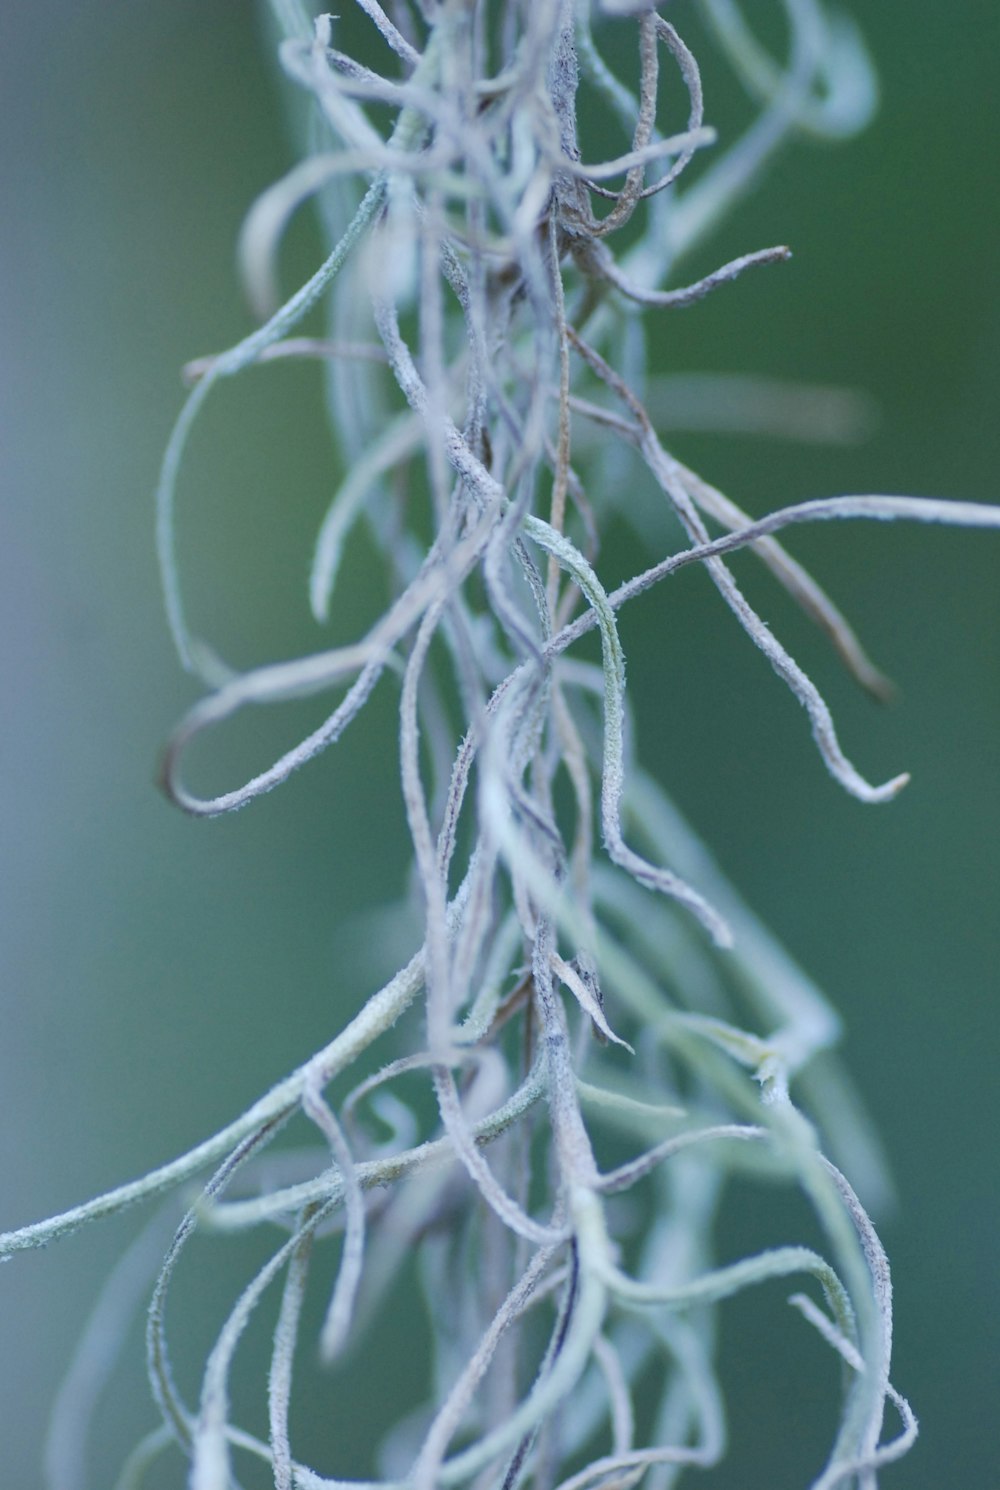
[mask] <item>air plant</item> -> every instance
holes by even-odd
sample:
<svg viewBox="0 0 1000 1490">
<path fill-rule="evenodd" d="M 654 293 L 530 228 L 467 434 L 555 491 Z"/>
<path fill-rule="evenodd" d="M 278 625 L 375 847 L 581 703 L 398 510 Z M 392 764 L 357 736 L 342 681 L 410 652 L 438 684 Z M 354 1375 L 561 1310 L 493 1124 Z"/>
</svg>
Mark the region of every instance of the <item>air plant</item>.
<svg viewBox="0 0 1000 1490">
<path fill-rule="evenodd" d="M 180 659 L 208 690 L 174 732 L 163 762 L 164 789 L 185 812 L 206 817 L 245 807 L 337 741 L 379 686 L 399 693 L 399 767 L 424 933 L 410 960 L 304 1064 L 192 1152 L 106 1195 L 1 1239 L 4 1256 L 209 1175 L 167 1244 L 148 1311 L 148 1370 L 162 1422 L 131 1456 L 120 1483 L 135 1487 L 156 1455 L 175 1444 L 187 1455 L 191 1490 L 230 1490 L 238 1461 L 262 1461 L 277 1490 L 345 1486 L 338 1464 L 309 1468 L 296 1458 L 288 1419 L 312 1258 L 325 1248 L 339 1259 L 319 1343 L 335 1374 L 409 1261 L 427 1299 L 427 1400 L 373 1447 L 374 1485 L 429 1490 L 461 1485 L 664 1489 L 725 1453 L 725 1408 L 715 1357 L 716 1313 L 738 1291 L 779 1284 L 843 1364 L 838 1426 L 812 1490 L 875 1486 L 878 1467 L 902 1455 L 916 1436 L 914 1413 L 890 1381 L 891 1291 L 887 1258 L 859 1197 L 878 1189 L 878 1150 L 833 1054 L 840 1021 L 820 992 L 754 916 L 632 751 L 617 613 L 634 597 L 689 565 L 702 567 L 741 627 L 802 705 L 824 764 L 850 795 L 872 804 L 893 798 L 908 778 L 870 784 L 844 755 L 823 696 L 741 594 L 725 559 L 749 548 L 828 637 L 862 687 L 886 688 L 842 614 L 775 536 L 795 523 L 871 518 L 1000 528 L 1000 508 L 875 494 L 789 504 L 757 522 L 668 450 L 651 414 L 645 343 L 649 325 L 790 256 L 783 244 L 741 254 L 693 283 L 676 284 L 675 264 L 709 235 L 789 136 L 846 137 L 868 122 L 876 95 L 871 65 L 853 23 L 818 0 L 784 0 L 788 58 L 775 62 L 730 0 L 699 0 L 698 10 L 758 111 L 743 135 L 722 146 L 705 120 L 699 66 L 682 36 L 686 8 L 577 2 L 358 4 L 377 32 L 378 64 L 340 50 L 340 22 L 273 0 L 283 72 L 310 101 L 306 156 L 253 206 L 240 243 L 241 268 L 261 326 L 230 350 L 189 364 L 190 393 L 166 450 L 158 496 L 158 537 L 167 611 Z M 337 603 L 337 575 L 355 524 L 366 524 L 383 568 L 385 611 L 354 643 L 237 673 L 189 628 L 174 551 L 175 490 L 190 427 L 218 381 L 285 355 L 321 359 L 343 476 L 317 536 L 308 597 L 320 625 Z M 199 1402 L 184 1402 L 171 1375 L 167 1322 L 171 1280 L 194 1232 L 247 1229 L 280 1239 L 233 1305 L 206 1360 Z M 180 772 L 189 742 L 247 707 L 321 694 L 337 696 L 326 721 L 247 783 L 201 798 Z M 80 1486 L 88 1416 L 154 1249 L 157 1219 L 110 1281 L 61 1394 L 47 1457 L 52 1486 Z M 823 1252 L 791 1240 L 733 1259 L 715 1236 L 719 1206 L 734 1174 L 798 1187 L 825 1236 Z M 675 519 L 679 546 L 615 589 L 600 579 L 600 539 L 617 487 L 644 480 Z M 232 1422 L 227 1381 L 245 1327 L 269 1291 L 278 1295 L 265 1439 Z M 310 280 L 275 310 L 276 254 L 291 214 L 314 198 L 334 247 Z M 264 1150 L 296 1116 L 314 1135 L 306 1153 Z M 606 62 L 601 46 L 637 47 L 637 92 Z M 584 160 L 577 135 L 584 98 L 588 136 L 619 142 L 604 160 Z M 648 1432 L 640 1437 L 634 1401 L 639 1384 L 658 1393 Z M 419 1004 L 419 1037 L 403 1051 L 389 1031 Z M 686 102 L 681 130 L 658 126 L 661 96 Z M 322 301 L 328 324 L 310 336 L 299 327 Z"/>
</svg>

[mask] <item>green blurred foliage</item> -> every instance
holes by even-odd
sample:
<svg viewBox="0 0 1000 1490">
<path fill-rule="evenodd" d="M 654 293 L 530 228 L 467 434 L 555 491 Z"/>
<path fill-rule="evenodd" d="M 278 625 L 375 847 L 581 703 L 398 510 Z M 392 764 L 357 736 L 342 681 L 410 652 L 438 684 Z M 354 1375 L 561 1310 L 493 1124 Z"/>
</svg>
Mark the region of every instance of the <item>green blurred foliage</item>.
<svg viewBox="0 0 1000 1490">
<path fill-rule="evenodd" d="M 153 559 L 151 497 L 159 455 L 181 397 L 176 371 L 186 358 L 230 344 L 250 326 L 232 271 L 232 246 L 245 207 L 293 158 L 253 7 L 222 0 L 152 7 L 58 2 L 5 16 L 0 303 L 4 724 L 0 775 L 3 1226 L 31 1220 L 169 1157 L 221 1123 L 337 1029 L 397 951 L 369 912 L 406 892 L 407 860 L 395 766 L 395 700 L 387 686 L 336 750 L 246 812 L 216 823 L 184 821 L 151 785 L 159 746 L 193 692 L 168 647 Z M 914 1490 L 993 1483 L 998 1449 L 992 1390 L 1000 1344 L 996 1245 L 1000 1199 L 992 1134 L 1000 868 L 1000 542 L 992 535 L 834 525 L 795 534 L 792 550 L 815 568 L 901 690 L 889 710 L 858 697 L 818 639 L 745 557 L 736 566 L 768 618 L 829 694 L 847 750 L 874 779 L 910 768 L 914 783 L 893 806 L 865 809 L 837 792 L 814 753 L 804 719 L 698 574 L 686 571 L 622 617 L 642 759 L 667 783 L 731 875 L 845 1013 L 849 1059 L 891 1153 L 900 1201 L 883 1226 L 897 1285 L 896 1379 L 924 1422 L 920 1446 L 885 1482 Z M 995 8 L 968 0 L 951 7 L 892 2 L 861 18 L 880 68 L 884 105 L 869 134 L 840 150 L 790 149 L 713 242 L 717 260 L 782 240 L 796 250 L 791 266 L 761 271 L 655 328 L 655 359 L 662 370 L 758 373 L 862 388 L 876 400 L 881 421 L 868 442 L 829 449 L 740 436 L 678 435 L 676 452 L 752 512 L 831 492 L 890 491 L 997 501 L 999 323 Z M 197 624 L 239 665 L 320 644 L 304 596 L 309 544 L 338 475 L 313 368 L 258 369 L 220 393 L 194 443 L 180 498 L 184 559 Z M 118 1222 L 8 1265 L 0 1277 L 0 1440 L 7 1483 L 37 1485 L 46 1410 L 95 1290 L 131 1228 Z M 732 1391 L 732 1457 L 704 1485 L 799 1486 L 816 1466 L 828 1361 L 795 1323 L 776 1333 L 750 1298 L 723 1310 L 723 1350 Z M 330 1398 L 313 1386 L 309 1415 L 360 1473 L 368 1435 L 364 1368 L 400 1371 L 398 1392 L 417 1395 L 420 1353 L 383 1339 Z M 291 708 L 238 724 L 192 763 L 207 785 L 228 786 L 295 737 L 300 715 Z M 137 1341 L 115 1405 L 102 1415 L 95 1483 L 108 1483 L 135 1433 L 151 1422 Z M 221 1246 L 206 1243 L 184 1298 L 209 1339 L 232 1288 Z M 374 611 L 361 543 L 326 640 L 351 636 Z M 726 131 L 744 112 L 704 47 L 708 116 Z M 726 1212 L 726 1248 L 767 1238 L 750 1192 Z M 283 268 L 289 288 L 315 261 L 319 241 L 306 217 L 292 231 Z M 622 519 L 606 544 L 601 571 L 614 579 L 639 563 L 631 524 Z M 185 1390 L 195 1391 L 195 1355 L 178 1365 Z M 683 31 L 693 5 L 670 7 Z"/>
</svg>

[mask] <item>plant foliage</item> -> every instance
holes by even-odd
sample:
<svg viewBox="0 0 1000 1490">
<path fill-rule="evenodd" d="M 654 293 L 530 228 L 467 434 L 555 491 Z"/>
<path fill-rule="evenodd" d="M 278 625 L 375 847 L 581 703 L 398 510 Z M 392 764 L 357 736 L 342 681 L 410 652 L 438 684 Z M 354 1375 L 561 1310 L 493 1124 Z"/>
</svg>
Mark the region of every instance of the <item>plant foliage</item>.
<svg viewBox="0 0 1000 1490">
<path fill-rule="evenodd" d="M 648 325 L 789 256 L 781 245 L 739 255 L 693 283 L 676 284 L 676 263 L 710 234 L 789 136 L 843 138 L 867 123 L 876 97 L 871 67 L 853 24 L 818 0 L 785 0 L 786 60 L 774 61 L 731 0 L 700 0 L 697 9 L 757 110 L 743 135 L 721 147 L 705 118 L 699 67 L 682 35 L 684 11 L 607 0 L 595 36 L 587 0 L 358 4 L 378 33 L 380 69 L 340 50 L 341 23 L 274 0 L 284 74 L 309 99 L 310 141 L 305 158 L 253 206 L 240 245 L 242 273 L 262 324 L 231 350 L 190 365 L 191 391 L 164 456 L 157 527 L 168 614 L 180 657 L 208 688 L 169 742 L 162 779 L 183 810 L 206 817 L 244 807 L 338 740 L 378 686 L 398 691 L 400 773 L 424 932 L 415 954 L 332 1039 L 220 1133 L 133 1184 L 1 1239 L 5 1256 L 209 1175 L 167 1245 L 148 1311 L 148 1370 L 162 1421 L 122 1471 L 127 1487 L 171 1444 L 188 1456 L 191 1490 L 228 1490 L 245 1455 L 265 1462 L 277 1490 L 346 1484 L 336 1463 L 312 1469 L 295 1458 L 293 1373 L 314 1253 L 330 1249 L 338 1263 L 319 1343 L 335 1369 L 375 1317 L 410 1258 L 427 1300 L 427 1398 L 372 1450 L 379 1487 L 666 1487 L 724 1454 L 726 1420 L 715 1355 L 717 1309 L 740 1290 L 794 1283 L 793 1304 L 844 1363 L 838 1426 L 812 1490 L 875 1486 L 877 1470 L 913 1442 L 916 1420 L 890 1381 L 891 1293 L 887 1259 L 855 1190 L 878 1190 L 878 1154 L 834 1056 L 838 1017 L 731 888 L 663 791 L 632 759 L 618 611 L 684 565 L 701 565 L 732 615 L 802 705 L 826 768 L 865 803 L 891 799 L 907 778 L 871 785 L 844 756 L 822 695 L 741 594 L 726 557 L 748 547 L 824 631 L 859 682 L 877 695 L 886 686 L 834 604 L 775 537 L 796 522 L 874 518 L 1000 527 L 1000 508 L 873 495 L 798 503 L 756 521 L 668 451 L 657 431 L 644 349 Z M 188 627 L 174 552 L 174 496 L 188 432 L 216 382 L 284 355 L 322 358 L 343 476 L 317 537 L 308 593 L 318 623 L 328 618 L 354 525 L 365 523 L 382 564 L 385 612 L 352 644 L 237 673 Z M 249 1230 L 277 1239 L 266 1262 L 238 1296 L 206 1360 L 199 1401 L 183 1401 L 171 1373 L 167 1326 L 171 1281 L 194 1232 Z M 336 697 L 326 722 L 251 781 L 204 799 L 180 773 L 191 740 L 246 708 L 325 692 Z M 82 1485 L 88 1417 L 154 1249 L 157 1220 L 110 1282 L 66 1382 L 48 1451 L 50 1482 L 66 1490 Z M 825 1252 L 788 1241 L 738 1259 L 720 1249 L 715 1222 L 728 1182 L 739 1173 L 798 1188 L 816 1212 Z M 619 491 L 645 481 L 677 521 L 678 548 L 614 589 L 600 578 L 600 536 Z M 278 1296 L 265 1440 L 232 1422 L 228 1377 L 245 1327 L 270 1290 Z M 275 310 L 276 255 L 287 220 L 314 197 L 334 247 L 313 277 Z M 362 1080 L 359 1074 L 401 1015 L 421 1004 L 420 1040 Z M 296 1114 L 315 1134 L 308 1153 L 261 1155 Z M 635 48 L 635 90 L 605 61 L 602 47 Z M 582 159 L 577 111 L 587 108 L 587 137 L 611 141 L 605 160 Z M 328 323 L 318 336 L 299 329 L 321 301 Z M 665 133 L 658 115 L 683 103 L 681 127 Z M 637 1428 L 636 1391 L 657 1394 Z"/>
</svg>

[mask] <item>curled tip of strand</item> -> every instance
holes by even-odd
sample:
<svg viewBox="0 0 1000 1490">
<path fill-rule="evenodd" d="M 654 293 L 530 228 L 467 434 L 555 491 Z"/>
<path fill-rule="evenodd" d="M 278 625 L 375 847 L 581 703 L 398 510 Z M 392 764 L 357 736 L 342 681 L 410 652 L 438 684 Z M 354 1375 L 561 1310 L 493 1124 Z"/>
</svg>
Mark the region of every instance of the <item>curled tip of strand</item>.
<svg viewBox="0 0 1000 1490">
<path fill-rule="evenodd" d="M 871 699 L 880 705 L 890 706 L 898 701 L 900 692 L 898 684 L 863 656 L 852 656 L 835 642 L 842 659 L 852 675 Z"/>
<path fill-rule="evenodd" d="M 648 879 L 636 872 L 636 878 L 665 893 L 691 912 L 707 932 L 714 945 L 721 950 L 731 950 L 735 944 L 734 934 L 728 922 L 711 903 L 675 876 L 669 875 L 670 885 Z M 661 878 L 667 873 L 661 870 Z"/>
<path fill-rule="evenodd" d="M 714 944 L 722 950 L 731 950 L 735 944 L 734 934 L 726 921 L 720 917 L 710 928 Z"/>
<path fill-rule="evenodd" d="M 865 784 L 864 792 L 853 785 L 849 785 L 848 790 L 859 799 L 867 803 L 876 804 L 893 800 L 911 782 L 911 775 L 908 771 L 896 776 L 878 787 L 872 787 Z"/>
</svg>

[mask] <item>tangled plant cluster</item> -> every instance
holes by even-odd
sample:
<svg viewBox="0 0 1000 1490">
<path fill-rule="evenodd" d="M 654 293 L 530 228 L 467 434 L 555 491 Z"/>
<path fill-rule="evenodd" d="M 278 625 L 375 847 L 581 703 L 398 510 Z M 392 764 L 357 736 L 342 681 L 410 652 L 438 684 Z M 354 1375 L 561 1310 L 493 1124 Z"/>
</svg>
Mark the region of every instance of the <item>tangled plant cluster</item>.
<svg viewBox="0 0 1000 1490">
<path fill-rule="evenodd" d="M 876 495 L 803 502 L 755 522 L 663 446 L 645 405 L 644 314 L 685 308 L 752 268 L 787 258 L 784 246 L 743 255 L 684 288 L 662 288 L 676 258 L 709 233 L 788 135 L 844 136 L 867 122 L 875 92 L 855 28 L 816 0 L 784 0 L 788 60 L 780 65 L 758 44 L 733 0 L 698 0 L 701 13 L 759 110 L 744 135 L 722 152 L 704 121 L 699 66 L 674 23 L 643 4 L 606 0 L 601 35 L 625 32 L 638 48 L 636 95 L 601 58 L 586 0 L 358 3 L 380 34 L 387 66 L 379 73 L 340 51 L 332 18 L 310 22 L 295 0 L 273 0 L 285 73 L 311 97 L 313 148 L 251 211 L 242 241 L 242 269 L 264 324 L 232 350 L 191 365 L 192 391 L 167 450 L 159 495 L 159 537 L 169 616 L 181 657 L 210 690 L 176 730 L 164 762 L 165 788 L 185 811 L 206 817 L 243 807 L 337 740 L 387 672 L 399 688 L 400 770 L 425 930 L 421 948 L 331 1041 L 224 1130 L 164 1168 L 69 1212 L 2 1238 L 4 1256 L 213 1172 L 168 1243 L 148 1313 L 148 1366 L 163 1422 L 130 1457 L 120 1484 L 137 1487 L 155 1456 L 174 1443 L 189 1457 L 191 1490 L 229 1490 L 238 1456 L 264 1462 L 277 1490 L 316 1490 L 348 1482 L 295 1459 L 289 1426 L 293 1371 L 313 1252 L 324 1243 L 338 1258 L 320 1349 L 334 1362 L 371 1322 L 411 1252 L 428 1300 L 427 1402 L 395 1424 L 375 1453 L 380 1487 L 666 1487 L 724 1453 L 724 1410 L 714 1362 L 716 1306 L 743 1289 L 795 1279 L 794 1305 L 844 1363 L 839 1426 L 813 1490 L 875 1486 L 878 1467 L 904 1453 L 916 1434 L 914 1415 L 890 1382 L 891 1292 L 886 1256 L 854 1189 L 878 1164 L 833 1056 L 837 1016 L 726 883 L 658 785 L 629 760 L 620 607 L 684 565 L 701 564 L 739 624 L 804 707 L 824 763 L 848 792 L 868 803 L 892 798 L 906 778 L 870 785 L 844 756 L 822 696 L 740 593 L 724 556 L 749 546 L 829 637 L 860 683 L 877 694 L 884 684 L 834 604 L 773 536 L 793 523 L 853 517 L 1000 527 L 1000 509 Z M 326 358 L 330 416 L 347 471 L 319 531 L 309 589 L 316 619 L 327 617 L 351 527 L 364 520 L 381 555 L 392 600 L 355 644 L 237 675 L 188 630 L 173 553 L 174 488 L 191 424 L 215 383 L 270 357 Z M 166 1322 L 172 1274 L 197 1230 L 278 1229 L 281 1243 L 237 1299 L 206 1361 L 199 1403 L 184 1402 L 171 1374 Z M 344 689 L 327 721 L 248 784 L 204 800 L 182 783 L 181 760 L 191 739 L 245 707 Z M 67 1379 L 49 1444 L 49 1479 L 64 1490 L 81 1485 L 89 1418 L 152 1245 L 145 1234 L 110 1283 Z M 791 1243 L 718 1265 L 713 1226 L 729 1179 L 740 1172 L 782 1180 L 809 1199 L 826 1239 L 825 1254 Z M 678 521 L 684 545 L 609 593 L 597 571 L 605 489 L 642 471 Z M 266 1442 L 230 1421 L 228 1379 L 244 1328 L 272 1285 L 280 1294 L 269 1382 Z M 315 276 L 274 312 L 274 254 L 291 213 L 317 193 L 335 246 Z M 358 1079 L 375 1044 L 421 999 L 423 1046 Z M 583 161 L 576 131 L 581 98 L 601 138 L 621 137 L 614 159 Z M 261 1153 L 297 1114 L 321 1139 L 307 1154 Z M 686 99 L 687 126 L 666 138 L 657 123 L 659 98 Z M 330 305 L 327 336 L 292 335 L 321 297 Z M 404 1097 L 422 1081 L 436 1102 L 432 1126 Z M 635 1400 L 639 1384 L 658 1397 L 641 1436 Z M 599 633 L 600 664 L 573 652 L 589 630 Z M 594 1152 L 632 1156 L 602 1168 Z M 900 1422 L 883 1438 L 887 1401 Z"/>
</svg>

